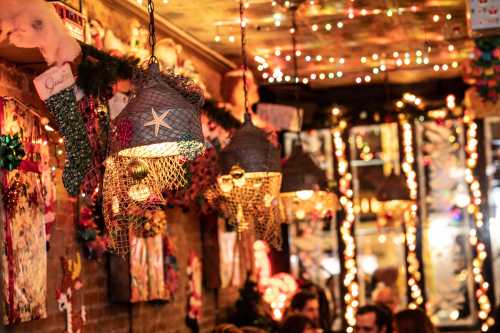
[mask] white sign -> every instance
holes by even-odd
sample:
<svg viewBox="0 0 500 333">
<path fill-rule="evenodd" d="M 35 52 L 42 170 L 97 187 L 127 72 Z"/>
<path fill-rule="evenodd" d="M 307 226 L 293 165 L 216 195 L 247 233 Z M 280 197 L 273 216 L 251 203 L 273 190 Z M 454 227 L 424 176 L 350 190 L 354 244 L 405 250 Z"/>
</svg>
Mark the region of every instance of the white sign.
<svg viewBox="0 0 500 333">
<path fill-rule="evenodd" d="M 471 22 L 472 30 L 478 30 L 493 29 L 500 28 L 500 0 L 470 0 L 471 16 Z"/>
<path fill-rule="evenodd" d="M 75 79 L 73 75 L 69 64 L 64 64 L 66 65 L 52 67 L 34 79 L 34 84 L 38 94 L 41 99 L 45 101 L 50 97 L 56 94 L 65 89 L 70 87 L 75 84 Z"/>
<path fill-rule="evenodd" d="M 270 124 L 277 129 L 279 130 L 300 131 L 299 125 L 302 118 L 303 112 L 302 108 L 298 113 L 296 108 L 292 106 L 283 105 L 275 104 L 259 103 L 257 107 L 257 113 L 261 119 Z"/>
</svg>

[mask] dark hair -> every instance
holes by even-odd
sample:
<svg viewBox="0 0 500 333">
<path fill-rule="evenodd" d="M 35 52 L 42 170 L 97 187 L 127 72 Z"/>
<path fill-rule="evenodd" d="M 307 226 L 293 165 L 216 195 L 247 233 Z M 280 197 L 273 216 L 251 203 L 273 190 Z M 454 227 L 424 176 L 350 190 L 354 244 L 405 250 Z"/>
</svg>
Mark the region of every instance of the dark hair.
<svg viewBox="0 0 500 333">
<path fill-rule="evenodd" d="M 409 309 L 398 312 L 395 316 L 394 319 L 395 326 L 398 332 L 405 333 L 435 333 L 437 332 L 434 326 L 429 318 L 422 310 L 416 309 Z"/>
<path fill-rule="evenodd" d="M 304 330 L 308 328 L 316 328 L 316 325 L 310 319 L 303 315 L 299 314 L 295 314 L 286 318 L 282 325 L 280 329 L 280 333 L 303 333 Z"/>
<path fill-rule="evenodd" d="M 317 300 L 317 295 L 314 293 L 307 291 L 301 291 L 297 293 L 293 296 L 293 297 L 290 304 L 292 310 L 298 310 L 300 311 L 304 309 L 308 301 L 313 300 Z"/>
<path fill-rule="evenodd" d="M 392 333 L 392 315 L 389 309 L 385 307 L 383 307 L 376 305 L 366 305 L 359 308 L 356 315 L 363 315 L 371 313 L 375 313 L 376 324 L 379 329 L 386 328 L 386 333 Z"/>
</svg>

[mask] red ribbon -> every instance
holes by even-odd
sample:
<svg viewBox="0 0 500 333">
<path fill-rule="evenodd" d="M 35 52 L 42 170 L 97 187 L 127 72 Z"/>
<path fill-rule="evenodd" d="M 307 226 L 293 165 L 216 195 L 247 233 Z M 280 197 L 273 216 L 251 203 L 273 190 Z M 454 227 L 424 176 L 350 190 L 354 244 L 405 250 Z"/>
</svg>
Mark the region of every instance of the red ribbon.
<svg viewBox="0 0 500 333">
<path fill-rule="evenodd" d="M 5 222 L 4 226 L 5 236 L 5 242 L 8 270 L 7 269 L 8 277 L 8 313 L 9 323 L 13 323 L 17 320 L 17 316 L 15 314 L 14 295 L 15 273 L 14 261 L 13 252 L 13 245 L 11 225 L 10 217 L 6 209 L 5 211 Z M 2 129 L 4 121 L 4 113 L 5 99 L 0 96 L 0 130 Z M 2 185 L 4 189 L 8 188 L 8 180 L 7 178 L 8 172 L 3 170 L 0 174 Z"/>
</svg>

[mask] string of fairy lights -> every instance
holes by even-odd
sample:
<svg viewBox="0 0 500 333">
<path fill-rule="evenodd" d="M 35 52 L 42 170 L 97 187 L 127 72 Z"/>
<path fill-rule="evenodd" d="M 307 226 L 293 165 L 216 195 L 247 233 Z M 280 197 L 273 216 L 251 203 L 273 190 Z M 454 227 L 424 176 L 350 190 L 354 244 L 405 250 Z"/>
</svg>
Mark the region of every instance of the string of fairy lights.
<svg viewBox="0 0 500 333">
<path fill-rule="evenodd" d="M 414 170 L 415 157 L 413 147 L 413 130 L 409 121 L 404 116 L 400 122 L 402 130 L 403 142 L 403 159 L 402 168 L 406 178 L 406 182 L 410 193 L 411 204 L 409 214 L 405 222 L 406 230 L 405 236 L 407 252 L 407 282 L 410 292 L 411 299 L 407 306 L 414 309 L 422 306 L 424 300 L 422 290 L 420 286 L 420 282 L 422 278 L 419 259 L 417 253 L 417 215 L 418 207 L 417 203 L 418 191 L 418 184 L 416 174 Z"/>
<path fill-rule="evenodd" d="M 492 309 L 492 305 L 488 293 L 490 287 L 484 276 L 485 268 L 485 263 L 487 256 L 486 246 L 480 237 L 485 226 L 483 214 L 481 211 L 482 197 L 479 180 L 474 174 L 475 169 L 478 163 L 478 142 L 477 135 L 478 125 L 467 111 L 464 117 L 464 123 L 467 128 L 466 133 L 466 145 L 465 149 L 467 158 L 466 162 L 465 179 L 469 187 L 469 191 L 471 198 L 468 207 L 468 213 L 473 217 L 473 227 L 470 231 L 469 237 L 469 241 L 475 250 L 475 255 L 473 261 L 473 276 L 476 287 L 476 291 L 475 295 L 478 307 L 478 316 L 481 322 L 481 331 L 486 332 L 494 323 L 494 319 L 490 316 Z"/>
<path fill-rule="evenodd" d="M 353 199 L 353 191 L 351 187 L 352 175 L 349 171 L 349 166 L 346 154 L 346 144 L 342 137 L 343 132 L 347 126 L 346 121 L 341 121 L 338 127 L 333 130 L 333 136 L 339 181 L 338 185 L 340 197 L 339 201 L 344 210 L 345 214 L 340 226 L 340 231 L 343 244 L 344 244 L 343 260 L 345 274 L 343 281 L 346 291 L 344 296 L 345 308 L 345 312 L 344 317 L 347 324 L 346 332 L 350 333 L 354 331 L 354 326 L 356 322 L 356 313 L 359 306 L 359 285 L 357 281 L 357 272 L 356 249 L 355 240 L 353 230 L 355 219 L 355 213 Z"/>
<path fill-rule="evenodd" d="M 444 72 L 460 68 L 461 53 L 456 49 L 455 45 L 445 41 L 432 44 L 425 42 L 418 48 L 402 50 L 401 49 L 385 50 L 379 53 L 367 54 L 360 57 L 351 57 L 343 55 L 336 55 L 314 54 L 309 51 L 299 49 L 295 52 L 297 57 L 302 57 L 306 63 L 313 63 L 318 67 L 312 71 L 308 70 L 307 74 L 299 75 L 299 81 L 305 84 L 315 81 L 346 79 L 351 79 L 355 84 L 369 83 L 379 75 L 387 71 L 422 69 L 438 72 Z M 342 10 L 336 10 L 335 20 L 326 20 L 319 15 L 311 15 L 301 28 L 319 34 L 329 34 L 343 29 L 355 19 L 364 17 L 384 15 L 389 18 L 400 17 L 408 13 L 413 14 L 424 12 L 425 7 L 415 4 L 409 6 L 380 8 L 355 8 L 351 4 Z M 261 77 L 269 83 L 293 82 L 294 76 L 290 73 L 286 73 L 287 63 L 292 61 L 293 57 L 290 50 L 284 51 L 279 46 L 273 49 L 262 50 L 254 57 L 256 69 L 261 73 Z M 292 28 L 288 28 L 286 9 L 296 5 L 297 1 L 270 1 L 270 17 L 259 18 L 266 22 L 273 22 L 276 29 L 289 29 L 292 34 Z M 224 42 L 235 43 L 237 39 L 231 27 L 235 23 L 231 21 L 217 21 L 215 25 L 214 43 L 220 43 Z M 437 11 L 429 14 L 430 26 L 441 25 L 444 29 L 454 19 L 454 14 L 448 11 Z M 319 1 L 308 1 L 303 4 L 310 7 L 305 10 L 312 13 L 317 12 Z M 431 52 L 437 56 L 444 54 L 447 49 L 450 61 L 437 61 L 432 59 Z M 349 72 L 341 68 L 348 62 L 357 65 L 362 65 L 360 69 Z M 221 30 L 226 27 L 229 32 L 228 36 L 224 35 Z M 259 3 L 260 7 L 264 3 Z"/>
</svg>

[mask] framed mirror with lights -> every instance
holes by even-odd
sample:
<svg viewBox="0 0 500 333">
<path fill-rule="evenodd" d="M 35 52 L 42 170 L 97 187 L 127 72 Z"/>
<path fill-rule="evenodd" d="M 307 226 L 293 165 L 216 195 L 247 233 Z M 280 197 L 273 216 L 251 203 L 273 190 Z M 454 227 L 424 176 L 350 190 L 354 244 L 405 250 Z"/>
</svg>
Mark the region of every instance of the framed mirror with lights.
<svg viewBox="0 0 500 333">
<path fill-rule="evenodd" d="M 442 123 L 430 122 L 416 122 L 417 151 L 420 197 L 420 213 L 425 289 L 428 313 L 439 328 L 462 329 L 474 327 L 477 323 L 477 313 L 474 295 L 474 286 L 472 270 L 472 252 L 469 242 L 470 223 L 466 208 L 469 203 L 469 197 L 465 173 L 464 126 L 460 120 L 446 120 Z"/>
<path fill-rule="evenodd" d="M 500 281 L 500 117 L 486 118 L 484 122 L 485 135 L 486 169 L 486 174 L 488 182 L 488 201 L 489 223 L 491 239 L 492 260 L 493 274 L 496 281 Z M 500 283 L 495 283 L 494 290 L 495 294 L 496 304 L 500 304 Z"/>
<path fill-rule="evenodd" d="M 382 203 L 377 197 L 381 182 L 392 175 L 401 176 L 400 153 L 397 123 L 354 127 L 349 132 L 350 161 L 353 178 L 354 204 L 356 215 L 355 235 L 357 247 L 358 279 L 360 286 L 360 304 L 383 303 L 394 311 L 405 308 L 407 304 L 407 292 L 403 217 L 398 211 Z"/>
</svg>

